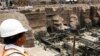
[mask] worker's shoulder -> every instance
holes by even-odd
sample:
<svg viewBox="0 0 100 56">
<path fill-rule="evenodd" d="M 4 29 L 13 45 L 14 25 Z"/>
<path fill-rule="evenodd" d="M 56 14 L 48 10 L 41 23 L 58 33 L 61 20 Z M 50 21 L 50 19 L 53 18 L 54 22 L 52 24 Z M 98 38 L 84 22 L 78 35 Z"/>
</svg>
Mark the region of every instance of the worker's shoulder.
<svg viewBox="0 0 100 56">
<path fill-rule="evenodd" d="M 24 54 L 19 51 L 15 49 L 9 49 L 4 52 L 4 56 L 8 55 L 9 56 L 24 56 Z"/>
<path fill-rule="evenodd" d="M 8 55 L 10 56 L 24 56 L 22 54 L 14 53 L 12 54 Z"/>
</svg>

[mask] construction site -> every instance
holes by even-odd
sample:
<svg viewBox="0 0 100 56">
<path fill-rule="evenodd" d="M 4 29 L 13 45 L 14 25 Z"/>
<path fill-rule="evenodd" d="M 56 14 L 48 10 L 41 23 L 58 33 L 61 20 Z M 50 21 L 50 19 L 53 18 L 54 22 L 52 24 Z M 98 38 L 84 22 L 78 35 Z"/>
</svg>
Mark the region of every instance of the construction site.
<svg viewBox="0 0 100 56">
<path fill-rule="evenodd" d="M 1 22 L 7 19 L 12 18 L 19 20 L 23 25 L 23 26 L 29 30 L 27 33 L 27 41 L 25 45 L 24 46 L 26 50 L 29 54 L 31 56 L 100 56 L 100 0 L 0 0 L 0 25 L 1 23 Z M 0 49 L 1 51 L 2 50 L 4 45 L 3 43 L 3 39 L 1 37 L 0 39 Z M 1 54 L 2 52 L 0 51 L 0 52 Z"/>
</svg>

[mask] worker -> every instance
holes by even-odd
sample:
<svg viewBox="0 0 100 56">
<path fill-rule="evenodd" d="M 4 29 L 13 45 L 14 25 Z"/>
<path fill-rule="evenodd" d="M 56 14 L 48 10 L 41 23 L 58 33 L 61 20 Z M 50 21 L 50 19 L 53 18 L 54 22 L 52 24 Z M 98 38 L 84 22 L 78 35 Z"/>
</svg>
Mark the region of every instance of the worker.
<svg viewBox="0 0 100 56">
<path fill-rule="evenodd" d="M 65 26 L 63 22 L 64 22 L 64 19 L 59 15 L 55 15 L 52 20 L 55 27 L 56 27 L 60 30 L 63 30 L 71 28 L 69 26 Z"/>
<path fill-rule="evenodd" d="M 5 44 L 2 54 L 2 56 L 29 56 L 24 49 L 23 45 L 25 44 L 26 40 L 26 33 L 28 30 L 24 28 L 22 24 L 20 24 L 22 23 L 15 19 L 8 19 L 6 20 L 5 20 L 1 23 L 0 28 L 0 34 L 1 36 L 4 40 L 4 44 Z"/>
<path fill-rule="evenodd" d="M 92 27 L 92 20 L 88 17 L 87 16 L 84 20 L 85 22 L 85 26 L 87 30 L 91 29 Z M 95 22 L 94 21 L 94 23 L 95 23 Z"/>
<path fill-rule="evenodd" d="M 76 30 L 78 28 L 79 22 L 77 15 L 73 14 L 71 14 L 70 17 L 70 25 L 73 30 Z"/>
<path fill-rule="evenodd" d="M 74 33 L 78 34 L 79 28 L 80 30 L 80 23 L 78 19 L 78 16 L 75 14 L 71 14 L 70 17 L 70 22 L 71 32 Z"/>
<path fill-rule="evenodd" d="M 52 27 L 49 27 L 47 29 L 48 32 L 51 32 L 51 30 L 54 30 L 52 32 L 65 31 L 66 30 L 70 28 L 69 26 L 65 26 L 63 22 L 65 20 L 59 15 L 55 15 L 54 17 L 53 15 L 52 22 Z M 49 28 L 53 28 L 51 29 Z"/>
</svg>

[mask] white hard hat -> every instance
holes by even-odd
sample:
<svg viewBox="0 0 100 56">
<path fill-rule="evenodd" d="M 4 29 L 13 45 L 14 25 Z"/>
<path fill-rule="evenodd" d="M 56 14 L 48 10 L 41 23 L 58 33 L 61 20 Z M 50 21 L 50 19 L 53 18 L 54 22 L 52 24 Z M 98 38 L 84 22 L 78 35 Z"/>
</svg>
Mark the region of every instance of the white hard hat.
<svg viewBox="0 0 100 56">
<path fill-rule="evenodd" d="M 54 16 L 55 17 L 51 20 L 58 21 L 64 21 L 64 19 L 59 15 L 58 15 Z"/>
<path fill-rule="evenodd" d="M 70 17 L 73 18 L 77 18 L 79 17 L 75 14 L 71 14 Z"/>
<path fill-rule="evenodd" d="M 20 33 L 25 32 L 28 30 L 23 27 L 23 26 L 18 20 L 14 19 L 8 19 L 4 21 L 3 21 L 0 26 L 0 31 L 1 37 L 5 38 L 6 37 L 12 36 Z"/>
</svg>

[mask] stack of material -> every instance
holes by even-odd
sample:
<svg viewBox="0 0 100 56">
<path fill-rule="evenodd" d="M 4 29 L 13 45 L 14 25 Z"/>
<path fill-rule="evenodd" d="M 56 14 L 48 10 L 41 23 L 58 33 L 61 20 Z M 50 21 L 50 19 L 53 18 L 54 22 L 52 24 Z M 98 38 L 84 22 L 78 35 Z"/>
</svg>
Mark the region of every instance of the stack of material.
<svg viewBox="0 0 100 56">
<path fill-rule="evenodd" d="M 28 43 L 29 41 L 35 39 L 31 37 L 33 37 L 32 33 L 31 29 L 32 30 L 30 26 L 29 27 L 29 23 L 27 19 L 24 14 L 16 12 L 8 12 L 10 13 L 6 13 L 0 14 L 0 23 L 5 20 L 8 19 L 16 19 L 20 21 L 23 25 L 25 28 L 29 30 L 28 33 L 28 40 L 27 38 L 28 41 L 26 45 L 26 46 L 30 46 L 33 45 L 33 41 L 30 43 Z"/>
</svg>

